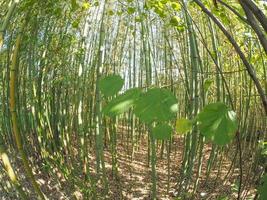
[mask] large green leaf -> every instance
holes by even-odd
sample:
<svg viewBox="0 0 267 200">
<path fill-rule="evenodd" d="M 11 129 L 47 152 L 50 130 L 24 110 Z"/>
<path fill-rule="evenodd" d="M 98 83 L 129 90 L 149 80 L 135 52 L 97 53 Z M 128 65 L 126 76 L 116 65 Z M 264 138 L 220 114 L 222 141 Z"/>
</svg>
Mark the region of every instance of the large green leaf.
<svg viewBox="0 0 267 200">
<path fill-rule="evenodd" d="M 172 128 L 167 124 L 161 124 L 159 125 L 158 125 L 152 129 L 152 132 L 153 136 L 155 139 L 164 140 L 170 139 L 172 134 Z"/>
<path fill-rule="evenodd" d="M 198 114 L 197 119 L 199 128 L 202 134 L 209 139 L 210 139 L 215 143 L 219 145 L 224 145 L 230 142 L 234 136 L 238 126 L 235 112 L 228 109 L 228 108 L 225 104 L 221 103 L 213 103 L 204 107 L 203 111 Z"/>
<path fill-rule="evenodd" d="M 118 96 L 109 102 L 103 109 L 103 113 L 108 116 L 113 117 L 122 113 L 128 111 L 128 109 L 132 107 L 140 96 L 141 94 L 141 90 L 137 88 L 134 88 L 127 91 L 123 94 Z"/>
<path fill-rule="evenodd" d="M 265 174 L 262 179 L 262 181 L 261 185 L 258 189 L 258 190 L 259 196 L 260 194 L 259 200 L 266 200 L 267 198 L 267 174 Z"/>
<path fill-rule="evenodd" d="M 177 119 L 176 124 L 176 130 L 178 134 L 185 134 L 192 129 L 192 121 L 189 120 L 184 118 L 180 118 L 182 119 Z"/>
<path fill-rule="evenodd" d="M 141 121 L 145 122 L 150 123 L 154 121 L 166 121 L 170 120 L 175 117 L 175 113 L 177 112 L 177 100 L 175 97 L 169 90 L 157 88 L 152 88 L 154 89 L 150 89 L 140 97 L 136 104 L 136 106 L 134 110 L 135 114 L 139 117 Z"/>
<path fill-rule="evenodd" d="M 110 75 L 105 77 L 104 77 L 100 79 L 99 84 L 100 91 L 106 96 L 112 96 L 116 94 L 116 93 L 120 91 L 124 83 L 124 80 L 118 75 Z"/>
</svg>

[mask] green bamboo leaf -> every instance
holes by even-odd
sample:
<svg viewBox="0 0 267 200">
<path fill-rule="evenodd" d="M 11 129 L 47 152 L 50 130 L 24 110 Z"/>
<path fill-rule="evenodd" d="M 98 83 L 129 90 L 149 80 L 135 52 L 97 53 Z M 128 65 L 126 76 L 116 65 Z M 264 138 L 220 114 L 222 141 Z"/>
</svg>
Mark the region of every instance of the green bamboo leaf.
<svg viewBox="0 0 267 200">
<path fill-rule="evenodd" d="M 214 81 L 210 79 L 206 79 L 204 82 L 204 91 L 207 92 L 211 86 L 213 82 Z"/>
<path fill-rule="evenodd" d="M 170 20 L 170 25 L 175 26 L 179 26 L 181 19 L 177 16 L 173 16 Z"/>
<path fill-rule="evenodd" d="M 234 136 L 236 131 L 237 131 L 238 126 L 235 112 L 228 109 L 228 108 L 225 104 L 221 103 L 213 103 L 204 107 L 203 111 L 198 114 L 197 119 L 198 125 L 201 132 L 204 136 L 211 140 L 216 144 L 220 145 L 224 145 L 230 142 Z"/>
<path fill-rule="evenodd" d="M 79 6 L 76 0 L 71 0 L 71 6 L 72 10 L 75 10 L 79 8 Z"/>
<path fill-rule="evenodd" d="M 89 2 L 84 2 L 82 5 L 82 7 L 86 10 L 88 10 L 91 6 Z"/>
<path fill-rule="evenodd" d="M 184 118 L 180 118 L 182 119 L 178 119 L 176 122 L 176 130 L 178 134 L 184 134 L 188 132 L 192 129 L 192 121 Z"/>
<path fill-rule="evenodd" d="M 137 10 L 133 7 L 128 7 L 127 11 L 129 15 L 130 14 L 131 15 L 132 14 Z"/>
<path fill-rule="evenodd" d="M 161 124 L 159 125 L 158 125 L 152 129 L 152 133 L 154 138 L 160 140 L 167 140 L 171 138 L 172 132 L 172 128 L 167 124 Z"/>
<path fill-rule="evenodd" d="M 106 96 L 112 96 L 114 95 L 121 90 L 122 86 L 123 88 L 124 80 L 118 75 L 110 75 L 105 77 L 104 77 L 100 79 L 99 84 L 100 91 Z"/>
<path fill-rule="evenodd" d="M 136 104 L 135 103 L 140 96 L 141 94 L 141 90 L 137 88 L 135 88 L 127 91 L 123 94 L 118 96 L 109 102 L 103 109 L 103 113 L 108 116 L 113 117 L 117 115 L 121 114 L 127 111 L 132 107 Z"/>
<path fill-rule="evenodd" d="M 154 89 L 150 89 L 140 97 L 135 106 L 134 111 L 137 117 L 139 117 L 141 121 L 145 122 L 150 123 L 154 121 L 166 121 L 170 120 L 174 118 L 177 111 L 177 100 L 176 98 L 169 90 L 157 88 L 152 88 Z"/>
<path fill-rule="evenodd" d="M 181 9 L 181 7 L 179 3 L 177 2 L 170 2 L 172 8 L 176 11 L 180 11 Z"/>
</svg>

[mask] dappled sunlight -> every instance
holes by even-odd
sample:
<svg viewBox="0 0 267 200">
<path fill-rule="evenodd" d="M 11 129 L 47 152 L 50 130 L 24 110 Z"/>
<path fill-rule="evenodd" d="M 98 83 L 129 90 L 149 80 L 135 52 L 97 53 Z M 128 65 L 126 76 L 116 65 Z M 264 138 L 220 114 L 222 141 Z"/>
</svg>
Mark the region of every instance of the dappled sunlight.
<svg viewBox="0 0 267 200">
<path fill-rule="evenodd" d="M 0 190 L 0 200 L 62 200 L 102 200 L 106 199 L 117 200 L 137 199 L 150 200 L 194 200 L 267 199 L 267 177 L 266 173 L 267 157 L 267 126 L 266 122 L 267 108 L 266 80 L 267 76 L 267 5 L 263 0 L 221 1 L 184 0 L 180 1 L 168 0 L 22 0 L 0 0 Z"/>
<path fill-rule="evenodd" d="M 127 100 L 122 102 L 121 102 L 111 108 L 111 112 L 117 112 L 117 111 L 127 107 L 133 103 L 133 100 Z"/>
</svg>

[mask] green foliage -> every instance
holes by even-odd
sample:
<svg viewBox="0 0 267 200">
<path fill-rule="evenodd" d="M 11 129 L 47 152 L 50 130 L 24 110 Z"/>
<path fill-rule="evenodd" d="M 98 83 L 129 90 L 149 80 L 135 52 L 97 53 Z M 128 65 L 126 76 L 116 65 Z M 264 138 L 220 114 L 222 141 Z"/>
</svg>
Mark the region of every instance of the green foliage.
<svg viewBox="0 0 267 200">
<path fill-rule="evenodd" d="M 239 185 L 240 185 L 238 181 L 236 180 L 235 182 L 231 184 L 231 191 L 237 193 L 239 189 Z"/>
<path fill-rule="evenodd" d="M 165 6 L 167 2 L 168 1 L 161 0 L 157 1 L 159 0 L 149 0 L 147 1 L 146 2 L 146 9 L 153 9 L 156 14 L 160 17 L 162 18 L 166 17 L 166 13 L 167 15 Z"/>
<path fill-rule="evenodd" d="M 79 7 L 79 6 L 76 0 L 71 0 L 71 5 L 72 11 L 76 11 Z"/>
<path fill-rule="evenodd" d="M 224 7 L 220 7 L 218 8 L 212 9 L 212 11 L 216 16 L 217 14 L 217 17 L 224 23 L 222 24 L 229 25 L 230 25 L 231 21 L 227 14 L 226 9 L 225 11 Z"/>
<path fill-rule="evenodd" d="M 135 7 L 128 7 L 127 11 L 129 15 L 130 13 L 130 15 L 134 13 L 135 13 L 136 10 Z"/>
<path fill-rule="evenodd" d="M 267 174 L 265 174 L 262 179 L 262 184 L 258 189 L 259 196 L 259 200 L 266 200 L 267 198 Z"/>
<path fill-rule="evenodd" d="M 115 95 L 118 91 L 120 91 L 124 83 L 124 80 L 118 75 L 110 75 L 100 79 L 99 84 L 100 90 L 106 97 Z"/>
<path fill-rule="evenodd" d="M 173 26 L 179 26 L 181 19 L 179 17 L 175 16 L 173 16 L 170 20 L 170 24 Z"/>
<path fill-rule="evenodd" d="M 177 2 L 170 2 L 171 7 L 176 11 L 180 11 L 181 9 L 181 7 L 179 3 Z"/>
<path fill-rule="evenodd" d="M 88 9 L 89 9 L 91 5 L 90 4 L 89 2 L 84 2 L 82 5 L 83 8 L 87 10 Z"/>
<path fill-rule="evenodd" d="M 177 31 L 182 32 L 185 30 L 185 25 L 181 18 L 178 16 L 176 15 L 179 14 L 181 11 L 181 5 L 177 2 L 169 0 L 147 0 L 145 6 L 146 9 L 149 10 L 153 10 L 161 19 L 167 23 L 172 27 L 176 29 Z M 176 13 L 175 14 L 175 15 L 172 14 Z"/>
<path fill-rule="evenodd" d="M 33 156 L 42 157 L 43 162 L 32 166 L 38 171 L 56 175 L 44 180 L 46 184 L 57 178 L 60 183 L 67 182 L 71 184 L 61 196 L 66 199 L 70 196 L 104 199 L 107 195 L 111 199 L 115 198 L 109 189 L 118 183 L 119 176 L 127 171 L 120 171 L 118 157 L 130 154 L 131 159 L 123 159 L 124 164 L 130 165 L 129 161 L 138 161 L 140 150 L 143 155 L 148 147 L 149 159 L 143 160 L 140 164 L 147 164 L 150 160 L 151 172 L 149 176 L 155 186 L 162 186 L 161 179 L 157 179 L 155 167 L 159 144 L 155 143 L 154 138 L 161 140 L 171 138 L 174 130 L 181 134 L 189 133 L 193 127 L 193 135 L 182 144 L 183 137 L 178 139 L 179 148 L 177 154 L 184 152 L 182 171 L 186 176 L 176 180 L 168 179 L 165 187 L 171 191 L 169 199 L 195 199 L 194 191 L 199 189 L 198 178 L 193 179 L 187 178 L 194 175 L 209 179 L 216 168 L 226 150 L 231 154 L 238 147 L 212 148 L 209 161 L 205 163 L 206 145 L 202 145 L 202 136 L 194 135 L 201 133 L 217 144 L 217 140 L 224 144 L 231 141 L 237 126 L 232 111 L 225 107 L 201 110 L 198 118 L 192 119 L 204 103 L 218 98 L 225 102 L 230 99 L 240 114 L 241 143 L 249 146 L 243 149 L 244 156 L 250 151 L 252 159 L 246 160 L 245 171 L 251 169 L 255 161 L 263 167 L 267 157 L 267 143 L 262 141 L 255 145 L 256 139 L 264 139 L 266 122 L 257 89 L 265 86 L 266 70 L 266 55 L 254 30 L 243 19 L 246 15 L 239 1 L 223 1 L 243 17 L 239 17 L 226 7 L 218 3 L 218 9 L 214 5 L 214 1 L 201 0 L 231 34 L 251 65 L 260 82 L 255 89 L 255 80 L 250 77 L 227 38 L 210 17 L 203 13 L 195 1 L 159 0 L 136 1 L 132 0 L 114 1 L 84 0 L 6 1 L 2 0 L 0 8 L 1 22 L 0 39 L 0 65 L 6 66 L 0 76 L 1 99 L 0 103 L 1 111 L 0 142 L 11 148 L 15 143 L 12 129 L 11 114 L 16 117 L 18 122 L 23 122 L 21 143 L 31 147 L 28 151 L 39 150 Z M 189 120 L 184 118 L 176 120 L 175 104 L 168 105 L 158 97 L 162 92 L 147 99 L 145 90 L 140 89 L 149 82 L 156 85 L 166 85 L 174 90 L 179 101 L 178 116 L 190 116 Z M 93 66 L 99 62 L 102 72 L 124 74 L 127 78 L 127 87 L 134 85 L 141 88 L 121 92 L 123 81 L 119 76 L 109 81 L 105 74 L 96 82 L 96 70 Z M 231 193 L 228 197 L 205 188 L 200 198 L 211 198 L 216 193 L 215 200 L 231 199 Z M 176 148 L 165 143 L 162 149 L 164 162 L 168 163 L 168 170 L 176 162 L 169 152 L 165 155 L 166 147 Z M 226 181 L 233 183 L 232 193 L 237 194 L 240 188 L 238 176 L 229 176 Z M 3 183 L 3 192 L 14 191 L 10 198 L 18 195 L 4 176 Z M 266 175 L 264 183 L 257 188 L 261 199 L 266 199 Z M 265 1 L 254 2 L 266 15 L 267 9 Z M 151 127 L 149 134 L 153 140 L 143 142 L 147 127 Z M 15 108 L 10 108 L 10 90 L 15 98 Z M 16 40 L 22 37 L 18 56 L 16 56 Z M 14 90 L 10 88 L 10 79 L 15 73 Z M 260 138 L 254 138 L 256 128 L 263 132 Z M 183 186 L 179 192 L 170 188 L 174 184 Z M 144 195 L 154 199 L 153 192 L 146 191 Z M 7 18 L 8 14 L 15 1 L 17 5 Z M 92 170 L 90 164 L 92 159 L 97 162 Z M 260 21 L 256 20 L 262 32 L 265 33 Z M 251 136 L 248 143 L 245 136 L 251 132 Z M 144 186 L 149 179 L 145 177 L 143 183 L 139 187 Z M 115 179 L 107 181 L 109 173 Z M 48 191 L 40 180 L 44 193 Z M 48 194 L 48 199 L 53 199 L 54 194 Z M 204 169 L 200 168 L 203 163 L 208 165 Z M 217 66 L 223 72 L 218 74 Z M 192 188 L 191 195 L 186 188 Z M 89 176 L 91 171 L 95 172 L 93 176 Z M 119 115 L 122 119 L 113 119 Z M 155 187 L 160 195 L 162 191 Z M 142 122 L 151 123 L 146 126 Z M 99 186 L 103 192 L 99 194 Z M 109 120 L 105 116 L 114 118 Z M 173 175 L 170 170 L 169 177 Z"/>
<path fill-rule="evenodd" d="M 259 141 L 258 147 L 260 150 L 260 155 L 263 157 L 267 157 L 267 142 L 265 141 L 261 141 L 263 140 Z"/>
<path fill-rule="evenodd" d="M 158 125 L 152 129 L 152 133 L 154 138 L 160 140 L 167 140 L 171 138 L 172 132 L 172 128 L 167 124 L 160 124 Z"/>
<path fill-rule="evenodd" d="M 152 88 L 154 89 L 149 89 L 146 93 L 141 96 L 137 102 L 134 110 L 135 114 L 139 117 L 141 121 L 145 122 L 150 123 L 154 121 L 160 121 L 158 122 L 167 121 L 173 119 L 175 116 L 177 99 L 176 98 L 169 90 L 157 88 Z"/>
<path fill-rule="evenodd" d="M 204 91 L 207 92 L 211 86 L 213 82 L 214 81 L 210 79 L 206 79 L 204 82 Z"/>
<path fill-rule="evenodd" d="M 182 119 L 178 119 L 176 122 L 176 130 L 178 134 L 184 134 L 188 132 L 192 129 L 192 121 L 189 120 L 184 118 L 180 118 Z"/>
<path fill-rule="evenodd" d="M 217 200 L 226 200 L 230 199 L 226 196 L 221 196 L 220 198 L 219 196 Z"/>
<path fill-rule="evenodd" d="M 169 90 L 157 88 L 149 89 L 143 95 L 141 89 L 134 88 L 129 90 L 110 101 L 103 109 L 103 113 L 108 116 L 113 117 L 127 111 L 128 110 L 133 107 L 135 115 L 140 118 L 140 120 L 146 123 L 159 122 L 164 122 L 173 119 L 177 110 L 177 99 Z M 236 115 L 233 111 L 229 110 L 225 104 L 221 103 L 213 103 L 204 107 L 203 111 L 199 113 L 196 119 L 199 129 L 204 136 L 211 140 L 216 144 L 221 145 L 225 145 L 231 141 L 237 129 L 237 124 Z M 107 96 L 111 96 L 117 93 L 121 88 L 124 82 L 119 75 L 111 75 L 100 80 L 100 90 Z M 171 130 L 169 126 L 170 125 L 162 124 L 153 129 L 153 133 L 156 139 L 165 139 L 171 135 Z M 180 134 L 184 134 L 191 130 L 193 125 L 193 122 L 187 119 L 183 118 L 176 121 L 176 131 Z M 161 134 L 165 128 L 166 134 Z"/>
<path fill-rule="evenodd" d="M 107 13 L 109 16 L 113 16 L 114 15 L 114 11 L 112 9 L 108 9 L 107 12 Z"/>
<path fill-rule="evenodd" d="M 115 98 L 106 105 L 103 109 L 103 113 L 111 117 L 118 115 L 128 110 L 129 108 L 134 107 L 134 112 L 138 118 L 139 117 L 141 121 L 149 123 L 156 121 L 161 122 L 170 120 L 175 117 L 175 113 L 177 112 L 177 101 L 174 95 L 168 90 L 164 89 L 154 88 L 155 89 L 150 89 L 142 95 L 140 94 L 142 93 L 140 89 L 131 89 L 127 91 L 123 94 Z M 116 93 L 119 89 L 122 83 L 116 75 L 111 77 L 106 77 L 103 79 L 101 79 L 100 86 L 102 93 L 109 96 Z M 114 84 L 116 89 L 112 88 L 112 93 L 110 86 Z"/>
<path fill-rule="evenodd" d="M 202 134 L 209 139 L 210 139 L 215 143 L 219 145 L 224 145 L 230 142 L 232 138 L 233 138 L 238 127 L 236 116 L 235 112 L 232 111 L 228 109 L 226 105 L 222 103 L 213 103 L 206 106 L 201 113 L 198 114 L 197 119 L 199 128 Z"/>
<path fill-rule="evenodd" d="M 141 90 L 137 88 L 134 88 L 127 91 L 123 94 L 118 96 L 109 102 L 103 109 L 103 113 L 108 116 L 113 117 L 127 111 L 132 107 L 134 106 L 137 100 L 140 96 L 141 94 Z"/>
</svg>

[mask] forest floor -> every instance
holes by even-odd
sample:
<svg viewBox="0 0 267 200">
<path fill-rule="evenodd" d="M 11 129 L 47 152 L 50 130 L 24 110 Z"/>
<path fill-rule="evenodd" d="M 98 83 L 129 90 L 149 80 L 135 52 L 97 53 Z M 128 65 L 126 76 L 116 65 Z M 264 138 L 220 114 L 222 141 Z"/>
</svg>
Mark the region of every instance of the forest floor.
<svg viewBox="0 0 267 200">
<path fill-rule="evenodd" d="M 96 199 L 109 199 L 116 200 L 123 199 L 144 200 L 149 199 L 151 183 L 150 176 L 150 169 L 148 166 L 148 153 L 147 155 L 148 142 L 146 138 L 141 139 L 140 148 L 136 150 L 131 160 L 131 146 L 126 146 L 126 136 L 118 135 L 117 153 L 118 165 L 118 174 L 116 178 L 112 174 L 112 156 L 110 150 L 106 147 L 105 152 L 106 170 L 109 187 L 109 191 L 108 195 L 104 196 L 103 185 L 100 181 L 96 184 Z M 205 155 L 203 159 L 202 174 L 200 175 L 198 188 L 195 194 L 191 198 L 188 196 L 181 199 L 199 199 L 216 200 L 236 199 L 237 195 L 237 188 L 235 183 L 238 179 L 239 174 L 239 170 L 236 166 L 229 178 L 224 181 L 223 180 L 231 164 L 231 159 L 233 159 L 234 152 L 230 152 L 225 156 L 220 165 L 220 172 L 218 176 L 219 167 L 212 169 L 209 179 L 207 181 L 205 175 L 207 162 L 211 149 L 211 144 L 205 144 L 203 154 Z M 182 160 L 183 146 L 184 146 L 182 137 L 175 137 L 174 139 L 170 156 L 171 160 L 170 165 L 170 175 L 168 180 L 168 169 L 167 154 L 165 150 L 161 159 L 160 147 L 157 153 L 157 181 L 158 179 L 157 188 L 158 198 L 163 200 L 180 199 L 177 196 L 177 183 L 181 182 L 180 177 L 180 171 Z M 54 171 L 57 176 L 52 176 L 39 172 L 34 167 L 35 176 L 43 191 L 49 199 L 53 200 L 78 199 L 83 199 L 81 188 L 78 183 L 83 184 L 83 178 L 82 173 L 78 174 L 76 178 L 66 180 L 60 171 L 55 166 Z M 18 199 L 12 191 L 14 191 L 2 169 L 0 168 L 0 200 L 13 200 Z M 31 195 L 31 199 L 36 199 L 32 193 L 32 188 L 30 184 L 23 175 L 23 167 L 19 167 L 15 169 L 19 175 L 23 186 Z M 255 188 L 247 188 L 243 191 L 248 194 L 246 199 L 249 200 L 255 195 Z M 89 161 L 91 166 L 91 175 L 94 176 L 95 158 L 91 156 Z M 246 171 L 248 170 L 244 167 L 243 172 L 244 176 L 243 180 L 248 181 Z M 192 178 L 195 179 L 197 172 L 197 158 L 195 168 Z M 18 163 L 12 162 L 14 166 L 18 167 Z M 190 194 L 192 189 L 189 189 L 186 193 Z M 91 155 L 95 155 L 92 149 Z M 168 183 L 169 181 L 169 191 L 168 188 Z"/>
</svg>

